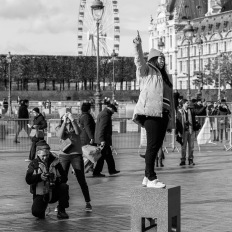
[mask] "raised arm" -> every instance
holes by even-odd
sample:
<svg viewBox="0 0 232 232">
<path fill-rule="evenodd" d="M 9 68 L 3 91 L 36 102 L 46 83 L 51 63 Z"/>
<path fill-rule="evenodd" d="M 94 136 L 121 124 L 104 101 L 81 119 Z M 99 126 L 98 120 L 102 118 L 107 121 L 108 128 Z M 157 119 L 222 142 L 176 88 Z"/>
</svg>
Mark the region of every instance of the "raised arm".
<svg viewBox="0 0 232 232">
<path fill-rule="evenodd" d="M 142 47 L 142 42 L 140 37 L 139 34 L 138 34 L 136 38 L 133 41 L 135 53 L 135 57 L 134 61 L 137 69 L 136 72 L 136 81 L 139 83 L 140 78 L 147 75 L 149 68 L 146 63 L 145 59 L 144 58 Z"/>
</svg>

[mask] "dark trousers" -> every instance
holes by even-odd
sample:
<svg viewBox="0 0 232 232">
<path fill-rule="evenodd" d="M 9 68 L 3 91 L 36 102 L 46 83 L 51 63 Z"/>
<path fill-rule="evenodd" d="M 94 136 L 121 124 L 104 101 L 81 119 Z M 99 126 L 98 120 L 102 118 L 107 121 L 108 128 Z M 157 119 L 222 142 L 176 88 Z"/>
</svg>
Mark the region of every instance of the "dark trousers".
<svg viewBox="0 0 232 232">
<path fill-rule="evenodd" d="M 35 158 L 36 152 L 36 143 L 41 140 L 42 139 L 40 139 L 36 137 L 32 137 L 31 140 L 32 142 L 30 151 L 29 156 L 29 160 L 33 160 Z"/>
<path fill-rule="evenodd" d="M 60 161 L 67 175 L 68 176 L 70 165 L 71 164 L 75 172 L 76 177 L 78 182 L 80 186 L 84 197 L 86 202 L 90 202 L 90 198 L 89 191 L 85 176 L 84 169 L 84 163 L 83 158 L 81 154 L 75 154 L 69 155 L 71 154 L 68 154 L 64 155 L 60 155 Z"/>
<path fill-rule="evenodd" d="M 160 117 L 148 117 L 145 119 L 144 126 L 146 131 L 147 139 L 147 146 L 145 156 L 145 175 L 148 179 L 152 181 L 152 180 L 157 179 L 157 176 L 154 169 L 155 165 L 155 161 L 159 150 L 162 146 L 163 142 L 166 132 L 169 120 L 168 114 L 164 113 L 162 118 Z"/>
<path fill-rule="evenodd" d="M 45 200 L 43 195 L 34 195 L 33 198 L 32 211 L 32 215 L 36 217 L 42 218 L 45 216 L 45 212 L 48 205 L 48 203 L 54 203 L 58 201 L 59 203 L 59 208 L 64 209 L 69 207 L 69 187 L 67 184 L 63 183 L 62 184 L 56 185 L 52 191 L 52 197 L 50 201 L 48 202 Z"/>
<path fill-rule="evenodd" d="M 102 156 L 101 157 L 97 162 L 96 166 L 95 166 L 93 174 L 98 174 L 102 172 L 104 164 L 104 160 L 105 160 L 108 166 L 108 172 L 110 173 L 114 173 L 116 171 L 115 167 L 115 163 L 112 153 L 111 147 L 109 145 L 105 145 L 101 152 Z"/>
</svg>

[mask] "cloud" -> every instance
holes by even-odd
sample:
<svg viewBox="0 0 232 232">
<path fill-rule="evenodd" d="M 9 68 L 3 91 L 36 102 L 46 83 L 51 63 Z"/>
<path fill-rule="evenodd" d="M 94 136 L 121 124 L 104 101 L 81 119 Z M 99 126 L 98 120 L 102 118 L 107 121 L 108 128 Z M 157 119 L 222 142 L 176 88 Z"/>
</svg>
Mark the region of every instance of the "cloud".
<svg viewBox="0 0 232 232">
<path fill-rule="evenodd" d="M 45 11 L 46 9 L 40 0 L 30 0 L 32 1 L 24 0 L 1 0 L 0 17 L 3 18 L 12 20 L 17 19 L 27 19 L 33 17 L 33 18 L 39 15 Z"/>
<path fill-rule="evenodd" d="M 70 17 L 67 15 L 58 14 L 52 17 L 39 17 L 31 21 L 27 24 L 26 24 L 21 28 L 20 32 L 25 33 L 49 33 L 54 34 L 63 33 L 71 31 L 76 31 L 76 28 L 77 20 L 75 21 Z"/>
</svg>

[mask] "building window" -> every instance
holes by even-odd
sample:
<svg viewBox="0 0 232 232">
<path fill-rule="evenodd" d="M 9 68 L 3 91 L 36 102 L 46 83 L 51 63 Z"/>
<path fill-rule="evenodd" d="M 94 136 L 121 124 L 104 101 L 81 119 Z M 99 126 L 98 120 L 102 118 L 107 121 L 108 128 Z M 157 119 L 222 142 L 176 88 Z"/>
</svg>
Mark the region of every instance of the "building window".
<svg viewBox="0 0 232 232">
<path fill-rule="evenodd" d="M 182 89 L 182 81 L 179 81 L 179 86 L 180 84 L 179 88 Z"/>
<path fill-rule="evenodd" d="M 180 72 L 184 71 L 183 70 L 182 64 L 183 66 L 182 61 L 180 61 Z"/>
<path fill-rule="evenodd" d="M 170 35 L 170 48 L 172 48 L 172 35 Z"/>
<path fill-rule="evenodd" d="M 181 48 L 180 51 L 181 55 L 180 53 L 182 59 L 183 55 L 183 48 Z"/>
<path fill-rule="evenodd" d="M 194 56 L 196 56 L 196 46 L 194 46 Z"/>
<path fill-rule="evenodd" d="M 227 42 L 224 42 L 224 50 L 226 53 L 227 49 Z"/>
<path fill-rule="evenodd" d="M 218 53 L 218 43 L 215 44 L 216 48 L 216 51 L 214 52 Z"/>
<path fill-rule="evenodd" d="M 208 54 L 211 54 L 211 44 L 208 44 Z"/>
<path fill-rule="evenodd" d="M 196 69 L 196 60 L 193 60 L 194 72 Z"/>
<path fill-rule="evenodd" d="M 172 55 L 170 55 L 170 60 L 169 65 L 170 63 L 169 67 L 170 65 L 170 70 L 172 70 Z"/>
</svg>

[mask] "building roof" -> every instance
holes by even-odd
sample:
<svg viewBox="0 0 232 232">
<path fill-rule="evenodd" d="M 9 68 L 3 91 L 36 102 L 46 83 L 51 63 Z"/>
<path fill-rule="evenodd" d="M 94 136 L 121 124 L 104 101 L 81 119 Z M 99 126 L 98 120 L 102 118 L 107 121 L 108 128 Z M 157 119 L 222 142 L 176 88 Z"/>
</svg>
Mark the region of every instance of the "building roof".
<svg viewBox="0 0 232 232">
<path fill-rule="evenodd" d="M 226 12 L 214 15 L 209 16 L 202 18 L 198 18 L 192 21 L 195 32 L 203 35 L 210 34 L 217 32 L 220 33 L 224 31 L 227 31 L 232 28 L 232 11 L 227 11 L 229 12 Z"/>
<path fill-rule="evenodd" d="M 168 0 L 167 11 L 171 13 L 170 16 L 170 20 L 173 16 L 174 11 L 176 10 L 178 20 L 181 21 L 185 19 L 189 19 L 192 20 L 198 18 L 204 17 L 205 15 L 208 11 L 208 0 Z M 218 0 L 221 1 L 221 8 L 222 6 L 221 12 L 225 12 L 230 11 L 232 10 L 232 1 L 230 0 Z"/>
</svg>

